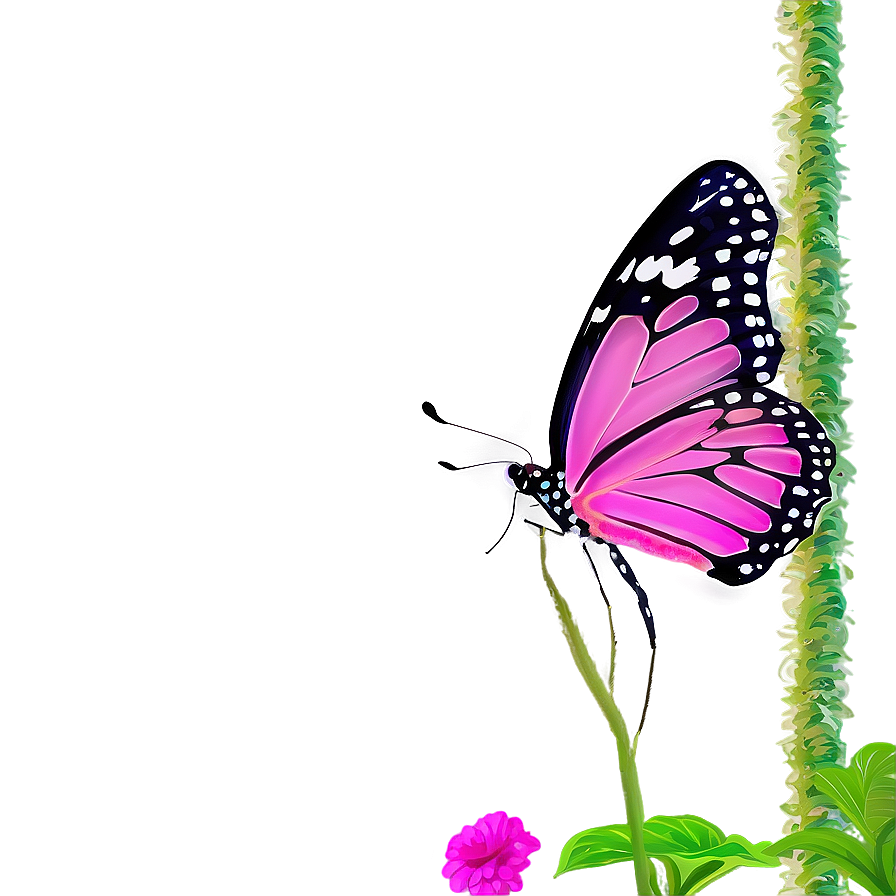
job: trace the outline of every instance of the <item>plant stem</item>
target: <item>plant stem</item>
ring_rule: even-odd
[[[561,621],[561,628],[570,648],[575,664],[603,713],[616,740],[619,766],[627,819],[630,832],[638,896],[651,896],[650,875],[652,867],[645,850],[643,830],[644,818],[643,802],[638,779],[635,755],[622,714],[599,674],[565,600],[559,592],[546,567],[546,548],[545,533],[543,528],[540,534],[540,550],[541,566],[544,579]]]
[[[850,443],[843,415],[849,402],[843,396],[844,365],[849,359],[841,334],[848,306],[843,297],[842,260],[838,231],[842,166],[837,157],[840,146],[834,136],[840,125],[840,0],[782,0],[778,15],[779,30],[789,41],[780,47],[786,58],[785,83],[792,97],[776,120],[785,146],[779,163],[786,173],[781,203],[785,213],[777,245],[784,249],[782,310],[789,319],[783,333],[786,350],[783,368],[789,394],[815,413],[837,448],[832,478],[833,500],[824,507],[814,534],[798,547],[786,572],[785,609],[792,623],[786,628],[788,659],[785,666],[787,688],[784,747],[791,770],[787,780],[792,796],[783,808],[789,817],[784,833],[816,827],[845,828],[844,820],[813,782],[817,769],[844,764],[845,748],[841,735],[843,720],[851,714],[845,705],[848,616],[843,584],[851,575],[842,558],[847,546],[843,491],[855,471],[844,454]],[[784,893],[842,894],[848,889],[832,862],[808,852],[800,862],[789,861]]]

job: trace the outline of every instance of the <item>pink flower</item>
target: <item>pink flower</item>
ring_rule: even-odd
[[[540,848],[540,842],[524,830],[521,820],[517,817],[509,818],[505,812],[497,812],[482,817],[472,826],[467,825],[449,841],[446,857],[448,861],[442,871],[443,876],[450,879],[450,889],[457,894],[468,889],[472,896],[503,894],[519,891],[523,884],[519,873],[531,864],[526,856]]]

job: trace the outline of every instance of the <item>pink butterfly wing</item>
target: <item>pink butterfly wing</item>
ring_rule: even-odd
[[[774,376],[783,350],[767,305],[765,281],[776,230],[775,212],[754,176],[735,163],[721,160],[699,168],[668,195],[623,250],[591,305],[574,343],[558,389],[550,431],[552,464],[564,472],[573,528],[585,522],[593,536],[691,564],[728,583],[737,584],[759,578],[775,558],[788,553],[811,532],[820,507],[830,498],[834,452],[820,424],[808,411],[765,387]]]
[[[743,360],[737,346],[725,342],[729,333],[728,324],[720,318],[708,317],[688,325],[687,320],[700,306],[695,296],[680,298],[660,314],[652,330],[642,317],[620,316],[609,329],[591,363],[573,412],[566,443],[566,476],[571,485],[578,483],[588,463],[612,443],[680,404],[709,390],[737,382],[731,376]]]
[[[818,510],[832,495],[828,478],[835,460],[833,446],[818,421],[804,408],[767,389],[723,386],[700,396],[696,401],[669,409],[647,425],[636,438],[623,441],[602,454],[598,440],[598,451],[571,492],[572,508],[589,526],[591,533],[615,544],[633,546],[655,555],[688,563],[727,583],[736,585],[760,577],[774,560],[792,551],[812,530]]]

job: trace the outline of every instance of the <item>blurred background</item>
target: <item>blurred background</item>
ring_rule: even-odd
[[[630,864],[552,878],[563,842],[579,829],[624,820],[614,743],[571,660],[538,567],[538,540],[520,520],[487,558],[510,513],[511,492],[496,466],[452,475],[435,465],[511,458],[498,443],[432,424],[419,410],[427,398],[449,419],[521,442],[546,463],[548,420],[563,363],[589,301],[628,238],[671,187],[704,160],[730,157],[753,171],[776,200],[778,141],[771,118],[784,105],[773,3],[480,3],[183,3],[142,5],[40,3],[5,7],[1,15],[0,394],[0,890],[14,894],[448,893],[440,873],[449,837],[488,811],[516,813],[542,844],[524,875],[526,893],[632,892]],[[659,647],[653,696],[637,759],[647,815],[695,813],[752,840],[778,838],[787,769],[781,747],[782,580],[775,574],[733,591],[690,568],[628,551],[655,611]],[[890,149],[884,127],[894,11],[881,7],[844,15],[845,204],[842,210],[855,362],[846,383],[858,478],[849,491],[851,683],[844,737],[850,749],[895,735],[881,699],[890,687],[892,538]],[[631,728],[636,727],[650,655],[636,604],[602,554],[619,640],[617,691]],[[549,563],[603,669],[608,646],[603,605],[575,542],[549,542]],[[742,869],[712,886],[717,895],[778,892],[778,870]]]

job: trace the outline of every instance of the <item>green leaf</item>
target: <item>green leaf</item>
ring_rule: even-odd
[[[855,754],[847,768],[830,767],[816,770],[814,778],[815,786],[834,801],[836,805],[856,826],[868,843],[873,843],[877,832],[896,812],[896,750],[891,743],[873,743],[865,746]]]
[[[706,820],[694,815],[655,816],[644,823],[645,848],[649,857],[660,860],[666,869],[671,895],[688,896],[698,892],[710,883],[739,867],[777,867],[778,861],[763,852],[769,841],[754,845],[739,835],[726,836],[719,828]],[[631,841],[628,824],[617,824],[583,831],[571,838],[563,848],[555,877],[568,871],[601,866],[632,859]]]
[[[698,816],[691,815],[679,816],[655,816],[645,822],[644,828],[646,849],[650,855],[652,850],[656,850],[655,854],[702,851],[720,845],[725,841],[725,835],[717,826]]]
[[[631,839],[627,823],[594,828],[578,833],[568,840],[562,850],[555,878],[566,871],[605,866],[622,861],[632,860]]]
[[[707,881],[725,864],[721,859],[712,859],[711,861],[705,862],[689,874],[686,881],[681,886],[680,893],[697,893],[696,887],[700,885],[705,886]]]
[[[875,863],[879,878],[887,883],[887,893],[896,892],[896,856],[896,843],[894,843],[894,830],[896,830],[896,817],[887,820],[877,833],[877,840],[875,846]]]
[[[865,845],[858,839],[844,832],[825,828],[808,828],[786,836],[767,848],[765,852],[770,855],[780,856],[789,854],[795,850],[822,856],[833,864],[844,877],[850,878],[877,896],[884,896],[887,892],[886,883],[880,879],[875,868],[874,859]]]
[[[656,874],[656,885],[658,894],[675,893],[681,892],[681,873],[674,861],[667,856],[657,856],[649,861]]]

